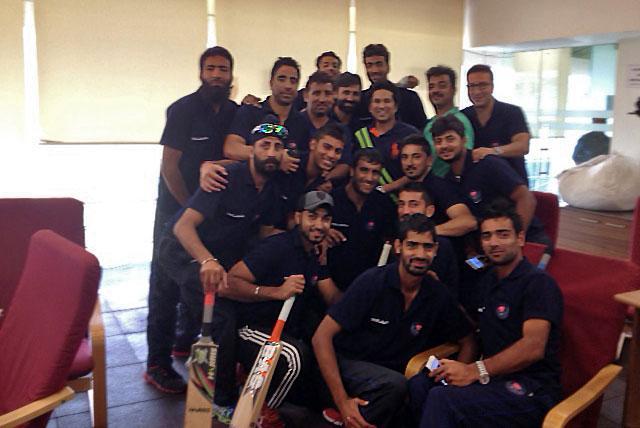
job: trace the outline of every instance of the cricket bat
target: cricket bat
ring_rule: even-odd
[[[204,301],[204,309],[202,331],[202,335],[198,342],[192,345],[190,357],[187,362],[189,373],[187,396],[185,408],[184,428],[210,428],[212,424],[212,413],[216,368],[216,363],[218,346],[212,341],[212,319],[214,299],[214,291],[206,291]]]
[[[383,266],[387,264],[388,258],[392,247],[391,243],[387,242],[385,242],[382,249],[378,262],[377,266]]]
[[[292,306],[295,300],[295,295],[285,301],[272,332],[270,337],[261,348],[250,372],[238,401],[229,428],[251,428],[256,426],[256,421],[259,416],[274,372],[281,352],[280,337]]]

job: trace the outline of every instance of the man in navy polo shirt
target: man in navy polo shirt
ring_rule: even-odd
[[[480,218],[486,205],[499,197],[511,200],[522,219],[527,241],[540,243],[552,247],[552,242],[546,234],[542,224],[534,215],[536,200],[523,179],[498,156],[490,155],[479,161],[474,161],[471,151],[467,150],[464,143],[464,126],[455,116],[449,115],[437,119],[431,128],[437,155],[451,166],[450,170],[444,178],[453,185],[476,218]],[[476,284],[480,273],[462,265],[460,292],[461,303],[470,311],[477,304],[478,292]],[[462,257],[466,258],[481,254],[481,249],[477,245],[477,240],[470,236],[465,241]]]
[[[224,191],[208,193],[198,190],[191,198],[175,222],[172,230],[168,230],[161,242],[159,252],[160,262],[167,275],[179,285],[175,289],[194,316],[201,319],[203,299],[203,289],[216,289],[225,283],[226,271],[244,255],[250,242],[257,235],[260,224],[271,225],[281,220],[274,219],[272,210],[273,202],[281,197],[272,177],[278,171],[286,138],[286,128],[271,122],[257,126],[250,138],[254,147],[249,161],[236,163],[228,167],[228,185]],[[145,379],[159,389],[165,389],[177,392],[185,386],[182,378],[171,366],[171,361],[168,355],[166,360],[148,366]],[[224,306],[221,298],[216,304],[216,311]],[[224,376],[228,370],[218,370]],[[216,340],[222,347],[224,342]]]
[[[319,191],[311,191],[301,196],[295,216],[296,227],[290,231],[266,238],[229,271],[228,286],[219,290],[220,295],[238,301],[239,323],[238,337],[239,359],[247,370],[251,367],[261,346],[269,336],[284,301],[293,295],[297,296],[284,329],[282,358],[278,362],[262,414],[264,419],[269,420],[269,426],[284,426],[273,421],[279,419],[276,410],[286,398],[307,405],[310,391],[304,380],[311,359],[309,341],[326,308],[337,300],[339,293],[328,274],[323,244],[331,223],[333,200],[329,194]]]
[[[382,157],[376,149],[361,149],[355,152],[350,182],[346,186],[333,190],[332,195],[335,203],[332,228],[341,233],[338,240],[328,253],[329,266],[332,277],[341,290],[346,290],[356,277],[369,268],[376,266],[384,242],[393,238],[396,230],[395,223],[395,207],[391,200],[385,195],[375,190],[382,167]]]
[[[514,204],[518,213],[522,218],[528,241],[551,245],[550,239],[546,235],[541,223],[534,216],[536,202],[535,198],[528,188],[525,181],[510,168],[506,167],[506,161],[497,156],[490,155],[479,161],[474,161],[472,153],[467,150],[464,144],[465,140],[463,124],[454,116],[449,115],[437,119],[432,128],[432,132],[438,157],[450,164],[451,168],[445,177],[447,181],[455,185],[467,206],[476,217],[480,217],[486,204],[499,197],[511,200]]]
[[[524,156],[529,152],[529,144],[530,136],[527,124],[521,108],[517,106],[496,100],[493,96],[493,73],[490,66],[479,64],[471,67],[467,73],[467,81],[468,95],[473,105],[462,110],[472,123],[475,133],[473,156],[474,161],[483,159],[490,154],[504,158],[524,181],[528,182]]]
[[[317,72],[322,72],[328,75],[331,79],[335,79],[339,75],[342,63],[340,58],[334,51],[327,51],[320,54],[316,59],[316,68]],[[305,89],[298,90],[297,96],[294,102],[294,109],[299,111],[307,107],[307,101],[305,98]]]
[[[479,285],[484,291],[479,323],[482,360],[466,364],[445,359],[441,361],[442,367],[428,375],[436,380],[446,379],[450,386],[438,386],[422,372],[410,380],[412,408],[420,416],[420,428],[444,428],[464,426],[511,427],[540,427],[546,413],[561,397],[559,360],[560,332],[563,308],[562,295],[554,279],[527,261],[522,254],[525,238],[521,218],[505,200],[495,204],[487,211],[480,224],[481,245],[493,266]]]
[[[444,341],[458,341],[461,345],[460,360],[471,361],[475,351],[470,325],[454,299],[444,285],[426,274],[437,251],[436,235],[434,225],[426,216],[418,214],[399,224],[399,236],[394,245],[400,260],[396,263],[368,270],[356,279],[339,302],[332,306],[318,328],[313,338],[314,351],[324,379],[346,426],[373,427],[399,426],[396,414],[403,406],[407,389],[403,373],[406,365],[412,356]]]
[[[357,113],[357,109],[361,99],[361,95],[362,83],[360,78],[357,74],[346,72],[337,76],[334,83],[335,93],[335,102],[332,110],[330,116],[343,125],[348,127],[351,137],[359,129],[366,125],[360,118]]]
[[[189,198],[198,188],[199,167],[204,160],[221,160],[224,137],[237,109],[237,105],[228,99],[232,80],[233,58],[225,48],[217,46],[206,50],[200,57],[200,79],[202,83],[197,91],[174,102],[167,110],[167,120],[160,143],[163,147],[163,151],[154,226],[149,296],[149,310],[147,332],[148,354],[148,366],[171,365],[170,355],[174,337],[176,341],[175,352],[188,351],[194,337],[198,334],[200,321],[191,317],[183,305],[180,314],[183,330],[175,337],[176,307],[178,295],[175,291],[177,286],[164,271],[158,260],[160,239],[167,223],[187,202]],[[182,392],[183,386],[171,392]],[[165,390],[172,389],[166,385]]]
[[[334,106],[334,84],[332,79],[328,74],[319,71],[312,74],[307,81],[304,91],[307,104],[306,108],[302,112],[306,124],[308,129],[308,140],[310,140],[318,130],[329,123],[335,123],[339,125],[343,131],[344,135],[343,139],[345,146],[339,163],[331,172],[327,178],[333,182],[339,181],[348,175],[352,152],[352,135],[348,128],[335,121],[329,114]]]
[[[400,221],[405,220],[410,216],[414,214],[422,214],[432,218],[436,210],[435,206],[431,197],[426,188],[419,182],[410,182],[398,191],[397,214]],[[438,249],[437,254],[432,262],[431,269],[437,276],[440,281],[447,286],[455,298],[458,298],[459,271],[456,253],[450,239],[437,233],[437,224],[436,227]]]
[[[315,132],[309,143],[310,151],[300,156],[300,167],[294,172],[287,174],[279,174],[278,182],[285,198],[285,210],[291,226],[291,216],[295,211],[297,200],[305,193],[312,190],[319,190],[330,191],[332,187],[330,179],[333,171],[341,158],[345,146],[343,129],[335,123],[329,123]]]
[[[406,183],[406,179],[404,179],[400,162],[399,147],[399,142],[410,134],[420,134],[416,128],[406,123],[397,120],[395,115],[398,108],[398,89],[391,83],[386,81],[379,83],[374,83],[370,89],[369,110],[373,118],[372,126],[362,128],[355,133],[356,140],[360,148],[376,148],[383,156],[383,169],[380,182],[381,186],[380,190],[386,193],[396,191]]]
[[[308,131],[302,114],[293,108],[293,104],[299,82],[300,70],[298,63],[291,57],[279,57],[272,67],[270,81],[271,95],[257,106],[253,105],[242,105],[238,111],[225,140],[223,153],[226,158],[234,160],[246,160],[250,154],[250,147],[246,145],[251,131],[257,124],[261,123],[264,117],[268,115],[274,115],[278,117],[279,123],[285,126],[290,134],[287,143],[287,149],[302,151],[308,151]],[[294,171],[298,165],[297,160],[284,153],[282,169],[286,171]]]
[[[368,44],[363,51],[363,62],[366,68],[367,76],[373,85],[386,82],[393,85],[388,79],[388,75],[390,70],[389,59],[390,54],[386,47],[381,44]],[[397,100],[397,112],[398,120],[409,124],[418,129],[423,129],[427,120],[422,103],[417,93],[408,89],[399,86]],[[362,92],[362,100],[360,110],[360,116],[364,118],[369,115],[368,109],[370,104],[369,99],[373,93],[373,86]]]
[[[430,148],[425,138],[419,135],[410,135],[400,142],[400,160],[403,172],[409,183],[413,182],[422,183],[433,203],[434,212],[428,217],[432,217],[436,224],[436,231],[439,236],[456,237],[462,236],[476,229],[478,224],[469,209],[458,195],[456,189],[446,181],[439,177],[435,176],[430,167],[432,160]]]

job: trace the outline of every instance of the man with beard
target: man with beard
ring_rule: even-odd
[[[473,155],[474,162],[483,159],[488,155],[503,157],[527,184],[528,180],[524,157],[529,151],[529,145],[530,135],[524,114],[519,106],[498,101],[493,96],[493,73],[490,67],[481,63],[470,68],[467,73],[467,80],[468,96],[473,105],[462,110],[472,123],[475,135]]]
[[[290,231],[266,238],[229,271],[228,287],[219,289],[219,295],[238,301],[239,322],[238,339],[238,355],[243,366],[248,370],[252,365],[262,345],[268,338],[284,301],[293,295],[297,296],[284,329],[281,343],[283,350],[275,370],[262,413],[262,427],[284,427],[276,410],[285,399],[304,405],[309,403],[310,390],[306,381],[308,366],[313,360],[310,354],[310,338],[324,313],[324,308],[337,300],[339,293],[328,274],[325,255],[322,247],[331,224],[333,201],[329,194],[319,191],[311,191],[300,197],[295,215],[296,227]]]
[[[390,70],[389,59],[390,54],[386,47],[381,44],[368,44],[363,51],[363,60],[369,80],[371,81],[372,85],[383,83],[394,84],[389,81],[388,76]],[[422,103],[418,95],[412,90],[401,87],[397,88],[397,116],[398,120],[409,124],[418,129],[423,129],[427,120]],[[368,117],[370,112],[368,110],[370,104],[369,100],[373,93],[373,88],[371,87],[362,92],[362,100],[359,111],[359,115],[363,118]]]
[[[453,298],[444,285],[431,277],[427,272],[437,251],[436,235],[434,225],[426,216],[418,214],[400,223],[398,237],[394,245],[400,261],[386,266],[369,269],[357,278],[340,301],[332,306],[316,331],[312,343],[320,370],[346,426],[371,427],[403,426],[397,416],[404,404],[407,391],[407,383],[403,375],[406,364],[416,354],[445,341],[457,341],[461,346],[460,361],[472,361],[475,349],[471,326]]]
[[[299,81],[300,68],[297,62],[291,57],[280,57],[275,62],[271,71],[270,86],[272,93],[266,100],[256,105],[245,104],[240,107],[230,127],[224,142],[223,151],[224,157],[231,160],[248,160],[252,148],[246,144],[249,139],[251,131],[258,124],[263,122],[265,117],[269,115],[277,117],[277,123],[285,126],[288,130],[287,151],[283,154],[281,168],[284,172],[295,172],[300,165],[299,154],[308,151],[309,132],[303,114],[292,107]],[[227,181],[227,171],[223,165],[205,161],[200,167],[201,187],[206,191],[212,191],[224,189]]]
[[[456,189],[446,181],[434,175],[430,167],[432,158],[429,146],[425,139],[419,135],[410,135],[400,142],[400,160],[403,172],[410,182],[421,183],[429,194],[433,204],[434,209],[431,215],[436,224],[436,231],[439,236],[460,237],[476,229],[477,223],[469,209],[458,195]]]
[[[216,161],[222,159],[222,147],[225,135],[237,109],[236,104],[228,99],[232,80],[233,58],[225,48],[217,46],[206,50],[200,57],[200,79],[202,84],[197,91],[174,102],[167,110],[167,122],[160,142],[163,146],[163,151],[153,234],[153,252],[151,266],[147,336],[148,350],[147,365],[149,378],[153,379],[152,384],[164,392],[179,393],[184,391],[184,382],[171,382],[171,376],[167,377],[158,368],[170,369],[171,365],[171,347],[174,342],[176,317],[176,307],[178,300],[177,286],[164,271],[158,260],[160,239],[166,224],[187,202],[190,196],[197,190],[200,164],[206,160]],[[183,330],[175,340],[174,356],[186,356],[194,338],[198,333],[200,320],[193,317],[182,304],[180,324]]]
[[[418,214],[422,214],[432,218],[436,209],[432,199],[426,188],[419,182],[410,182],[398,191],[397,212],[399,222],[408,219],[411,215]],[[435,273],[440,281],[447,286],[454,297],[458,297],[459,274],[457,258],[451,241],[446,237],[438,234],[436,241],[438,245],[437,255],[435,256],[430,269]]]
[[[319,71],[312,74],[308,80],[305,89],[305,99],[307,103],[307,107],[302,113],[309,131],[308,139],[311,140],[316,132],[326,124],[335,122],[329,115],[334,103],[334,85],[332,80],[328,74]],[[351,148],[351,134],[346,126],[338,124],[342,129],[344,135],[343,140],[345,144],[339,163],[326,178],[332,182],[340,180],[348,175],[352,149]]]
[[[338,75],[334,83],[336,100],[330,115],[337,121],[343,125],[348,127],[351,136],[359,129],[365,125],[356,113],[361,97],[361,91],[362,83],[359,75],[348,72]]]
[[[369,268],[376,266],[384,241],[392,239],[395,232],[394,206],[391,200],[383,194],[375,190],[382,167],[382,157],[376,149],[360,149],[355,153],[350,182],[346,186],[333,190],[332,195],[335,203],[332,228],[340,233],[335,245],[327,251],[331,276],[340,290],[345,291],[356,277]]]
[[[286,128],[274,123],[275,116],[271,122],[258,125],[251,134],[252,154],[248,161],[229,165],[229,183],[224,191],[208,193],[198,189],[172,227],[163,238],[160,245],[160,262],[164,270],[178,286],[175,290],[194,316],[201,320],[203,300],[203,289],[217,289],[226,283],[226,271],[245,254],[251,242],[256,240],[261,225],[270,225],[281,222],[273,211],[273,201],[279,199],[281,195],[272,177],[278,172],[287,135]],[[218,361],[216,401],[233,398],[224,395],[232,395],[235,384],[235,370],[234,339],[224,335],[235,328],[234,309],[219,298],[214,311],[214,336],[221,350]],[[176,385],[184,385],[183,378],[168,365],[147,370],[146,379],[151,383],[160,383],[158,379],[170,380]]]
[[[342,62],[335,52],[331,51],[327,51],[320,54],[316,60],[316,64],[317,72],[322,72],[328,75],[331,79],[335,79],[340,72]],[[299,111],[304,109],[307,105],[307,102],[305,98],[305,89],[298,90],[297,98],[295,99],[293,108]]]
[[[542,224],[534,215],[536,200],[523,179],[499,157],[491,155],[478,162],[474,162],[471,152],[465,147],[464,126],[453,114],[436,119],[432,130],[437,156],[450,165],[450,170],[444,179],[457,189],[458,193],[476,218],[480,218],[486,205],[498,197],[511,200],[521,218],[526,235],[527,241],[540,243],[552,247],[552,242],[546,234]],[[461,303],[471,312],[476,306],[479,295],[476,285],[478,273],[465,268],[462,272],[460,286]],[[475,256],[482,252],[477,246],[476,240],[469,239],[463,249],[465,258]]]
[[[398,109],[399,96],[397,88],[391,82],[386,81],[378,83],[374,83],[370,89],[369,110],[373,118],[372,126],[362,128],[354,134],[360,148],[375,148],[383,155],[383,169],[381,173],[379,192],[388,193],[394,192],[404,185],[407,181],[403,174],[399,157],[399,144],[401,140],[412,134],[419,134],[418,130],[412,126],[396,119],[396,113]]]
[[[245,160],[249,158],[251,148],[245,144],[249,139],[250,132],[258,124],[262,122],[264,117],[268,115],[274,115],[278,118],[278,122],[286,127],[290,133],[286,148],[291,150],[308,151],[308,131],[302,114],[293,108],[293,103],[299,83],[300,67],[294,59],[289,57],[279,57],[272,67],[270,81],[271,95],[257,106],[253,105],[244,105],[240,107],[234,119],[224,143],[224,157],[233,160]],[[282,169],[288,171],[295,171],[299,164],[297,159],[284,153]]]
[[[298,198],[305,193],[312,190],[330,191],[332,187],[330,179],[336,166],[342,155],[345,145],[344,141],[345,137],[342,129],[337,123],[330,123],[317,130],[311,139],[309,144],[310,152],[301,154],[299,158],[300,167],[288,174],[280,174],[275,178],[282,193],[281,200],[273,201],[274,211],[279,210],[283,215],[284,223],[274,224],[276,230],[293,227],[293,216]],[[205,192],[216,192],[226,187],[226,182],[213,181],[208,174],[203,164],[200,185]],[[221,180],[219,176],[214,180]]]
[[[479,332],[483,360],[467,363],[442,359],[440,367],[427,376],[423,373],[414,376],[409,383],[413,410],[420,421],[420,428],[450,428],[463,426],[502,427],[540,427],[547,412],[561,397],[559,353],[563,302],[562,295],[554,279],[528,262],[522,254],[525,238],[521,219],[507,200],[502,200],[493,204],[480,222],[480,234],[481,244],[492,266],[478,285],[483,293],[479,323]],[[444,378],[449,385],[443,388],[431,380],[439,381]]]
[[[436,116],[430,119],[424,129],[423,135],[428,142],[432,151],[434,150],[433,139],[431,133],[431,129],[435,118],[452,114],[462,122],[465,129],[466,143],[467,149],[473,149],[474,137],[473,128],[468,118],[454,106],[454,98],[456,91],[456,72],[448,66],[438,65],[427,70],[426,74],[428,86],[428,97],[436,111]],[[432,164],[432,172],[439,177],[444,176],[449,168],[448,164],[437,157]]]
[[[285,201],[284,209],[288,218],[288,224],[292,226],[292,216],[295,211],[297,201],[303,194],[312,190],[330,191],[331,185],[329,179],[342,155],[345,146],[343,129],[335,123],[329,123],[315,132],[309,143],[310,152],[300,155],[300,166],[296,171],[289,174],[282,174],[277,178]]]
[[[463,124],[453,114],[436,119],[432,130],[437,156],[449,164],[451,168],[445,177],[448,182],[454,184],[464,201],[475,216],[480,218],[485,205],[498,197],[502,197],[513,202],[522,220],[528,241],[550,244],[550,240],[545,234],[541,223],[534,216],[536,201],[523,179],[517,175],[513,169],[505,167],[506,161],[496,156],[488,156],[481,162],[474,162],[472,155],[466,148]]]

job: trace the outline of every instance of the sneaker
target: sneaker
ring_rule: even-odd
[[[179,394],[186,392],[187,385],[181,375],[179,374],[171,367],[152,366],[148,368],[144,375],[145,381],[164,393]]]
[[[225,406],[217,405],[214,401],[213,406],[213,417],[217,419],[221,423],[228,425],[230,424],[235,407],[231,406]]]
[[[174,345],[172,349],[171,355],[175,358],[183,359],[189,357],[190,355],[191,348],[189,347],[184,347],[176,345]]]
[[[280,417],[279,413],[276,409],[272,409],[264,405],[261,411],[261,414],[258,419],[257,424],[257,428],[285,428],[285,425],[283,421]]]
[[[339,426],[340,427],[344,425],[344,423],[340,412],[337,410],[333,408],[327,408],[322,411],[322,415],[325,420],[335,426]]]

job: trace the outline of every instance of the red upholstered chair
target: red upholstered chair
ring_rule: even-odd
[[[73,198],[8,198],[0,200],[0,248],[4,250],[0,259],[0,310],[8,308],[14,291],[17,285],[26,257],[30,237],[37,231],[43,229],[50,229],[81,246],[85,247],[83,219],[83,203]],[[3,318],[0,314],[0,327]]]
[[[536,204],[535,216],[543,223],[545,231],[551,240],[554,247],[556,246],[559,228],[559,203],[557,195],[551,193],[536,191],[532,191],[536,199],[537,205]]]
[[[11,308],[0,331],[0,426],[14,426],[26,423],[27,427],[44,427],[54,406],[73,395],[73,391],[65,386],[75,354],[86,333],[86,328],[96,303],[100,272],[100,267],[96,258],[81,247],[49,230],[43,230],[34,234],[29,245],[25,266],[14,295]]]
[[[4,319],[11,310],[10,303],[25,263],[30,236],[40,229],[50,229],[82,247],[85,246],[83,212],[83,203],[73,198],[19,198],[15,199],[0,199],[0,278],[0,330]],[[104,329],[98,301],[89,325],[89,338],[84,338],[79,348],[71,370],[69,384],[75,392],[88,391],[90,395],[90,400],[93,427],[106,427],[107,423],[105,348]]]

